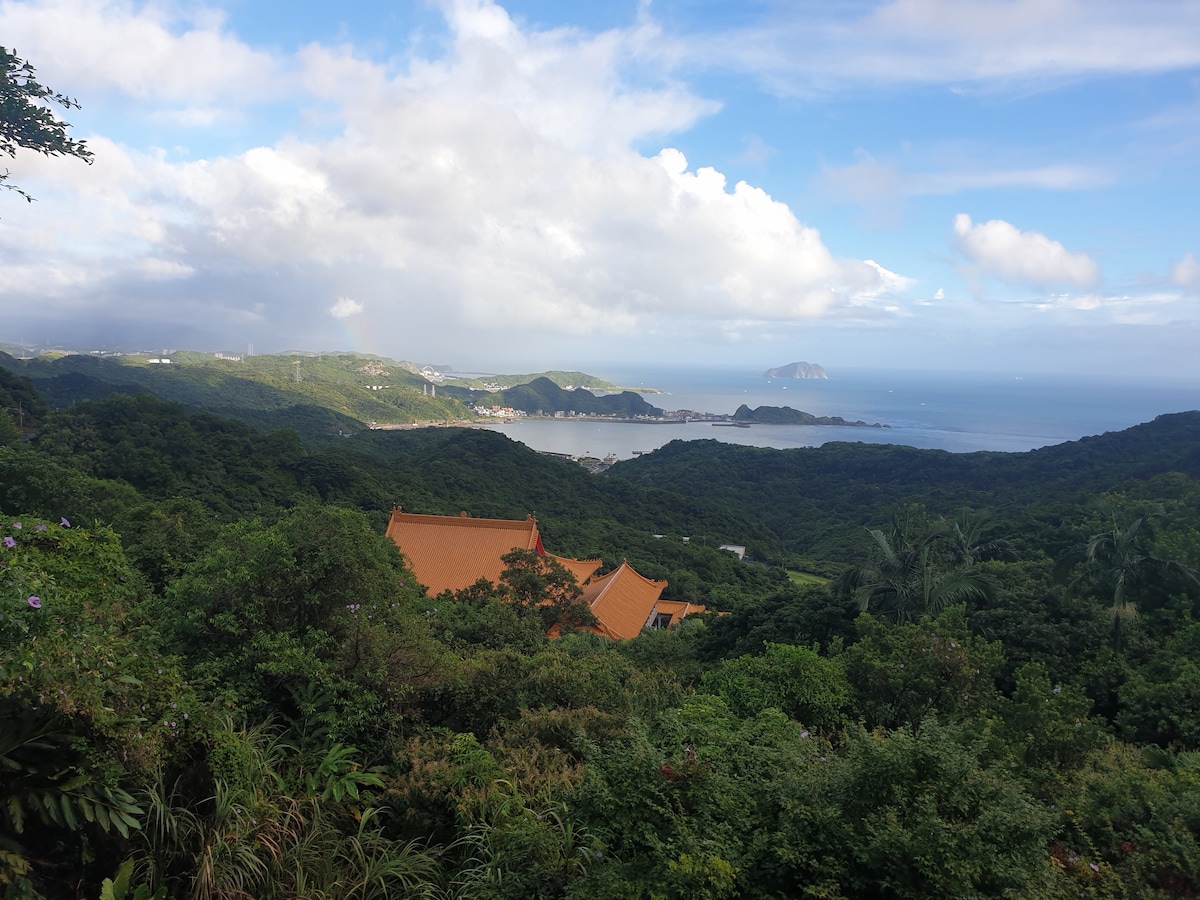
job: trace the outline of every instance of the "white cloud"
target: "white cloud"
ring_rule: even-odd
[[[881,196],[900,196],[909,197],[953,194],[969,190],[990,190],[1014,188],[1030,188],[1042,190],[1084,190],[1099,187],[1111,182],[1111,174],[1095,167],[1065,165],[1019,168],[964,168],[957,164],[945,171],[925,172],[904,171],[897,163],[879,160],[863,150],[857,150],[855,162],[841,167],[827,166],[822,174],[825,180],[846,198],[859,202],[872,202]]]
[[[960,212],[955,218],[953,227],[959,250],[980,274],[995,277],[1011,284],[1044,285],[1066,283],[1089,285],[1097,282],[1099,272],[1096,264],[1087,254],[1068,252],[1062,244],[1034,231],[1022,232],[1006,221],[996,219],[974,225],[969,215]]]
[[[278,62],[271,54],[252,49],[224,30],[221,18],[209,10],[190,17],[178,16],[176,4],[154,3],[135,4],[132,0],[43,0],[37,3],[0,0],[0,32],[9,48],[19,48],[22,57],[32,60],[50,85],[85,85],[90,93],[112,90],[135,99],[206,105],[216,100],[240,105],[272,95],[282,88]]]
[[[343,319],[362,313],[364,309],[363,304],[348,297],[339,297],[329,311],[334,318]]]
[[[867,4],[782,5],[767,23],[693,38],[691,52],[697,62],[734,65],[758,74],[782,94],[821,91],[836,85],[908,82],[942,84],[1020,83],[1044,86],[1047,82],[1108,73],[1147,73],[1184,70],[1200,65],[1200,8],[1190,0],[1052,0],[892,0]]]
[[[1187,252],[1181,260],[1172,267],[1171,275],[1174,282],[1180,286],[1187,288],[1200,286],[1200,265],[1193,253]]]
[[[1179,321],[1181,295],[1173,293],[1160,292],[1143,295],[1088,293],[1077,295],[1065,294],[1051,294],[1033,305],[1041,312],[1103,312],[1110,322],[1117,325],[1166,325]]]
[[[523,335],[678,334],[682,322],[719,332],[725,322],[774,322],[828,317],[869,319],[884,316],[911,282],[874,261],[839,259],[788,206],[744,181],[731,186],[713,167],[693,167],[673,148],[649,158],[630,149],[666,131],[685,128],[717,107],[662,75],[626,82],[623,67],[645,55],[654,33],[649,24],[599,34],[523,29],[492,3],[463,0],[448,9],[454,38],[445,57],[411,59],[403,69],[362,59],[352,48],[311,45],[285,64],[298,70],[297,86],[324,105],[324,134],[282,138],[233,154],[182,162],[101,140],[94,169],[47,161],[43,209],[22,235],[0,229],[0,254],[39,243],[49,254],[21,260],[47,309],[86,289],[98,313],[127,314],[132,293],[141,297],[138,313],[213,327],[273,326],[278,341],[324,340],[329,315],[350,316],[376,335],[410,333],[420,328]],[[99,7],[97,31],[164,34],[152,9],[110,3]],[[162,293],[147,280],[152,272],[188,282],[189,294]],[[235,42],[223,51],[247,72],[260,56]],[[188,90],[197,98],[227,89],[202,71]],[[132,94],[149,89],[137,80],[117,85]],[[24,296],[22,289],[0,286],[0,299]],[[67,279],[50,277],[55,267],[75,273]],[[329,296],[356,297],[329,307]],[[229,41],[211,23],[206,33]],[[85,201],[88,216],[71,215]]]

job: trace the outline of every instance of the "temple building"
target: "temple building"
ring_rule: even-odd
[[[583,598],[598,621],[585,629],[612,639],[633,638],[647,628],[668,628],[688,614],[706,611],[702,605],[660,599],[667,582],[646,579],[625,562],[605,575],[596,576],[601,560],[576,560],[545,553],[535,519],[513,520],[471,518],[464,512],[457,516],[440,516],[405,513],[400,508],[394,509],[386,532],[407,559],[418,581],[435,595],[445,590],[459,591],[483,578],[497,585],[504,568],[503,556],[514,549],[534,551],[557,561],[575,576],[583,590]]]

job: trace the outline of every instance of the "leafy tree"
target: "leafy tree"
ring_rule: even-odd
[[[573,574],[550,556],[531,551],[515,549],[500,557],[506,565],[500,577],[506,599],[525,615],[536,615],[547,628],[557,625],[561,627],[595,624],[595,618],[588,607],[580,599],[582,592]]]
[[[767,643],[763,654],[725,660],[720,667],[704,675],[701,683],[705,689],[720,696],[736,714],[747,717],[772,707],[780,709],[792,718],[812,728],[833,729],[842,723],[844,711],[850,700],[850,690],[844,670],[838,661],[820,657],[814,650],[790,645]]]
[[[1119,690],[1120,706],[1116,721],[1126,739],[1135,742],[1150,742],[1180,750],[1200,750],[1200,650],[1200,623],[1191,623],[1165,641],[1144,664],[1136,668]]]
[[[34,896],[21,890],[36,887],[52,896],[68,896],[66,885],[83,880],[97,858],[119,859],[129,847],[125,842],[142,825],[143,810],[132,796],[138,782],[162,763],[189,728],[197,710],[174,665],[154,652],[152,636],[134,624],[142,596],[138,574],[127,565],[115,534],[106,529],[86,529],[25,516],[5,518],[0,553],[0,883],[10,885],[8,896]]]
[[[872,897],[909,898],[943,897],[966,898],[1061,896],[1048,889],[1053,876],[1045,848],[1053,833],[1052,816],[1002,769],[984,765],[981,746],[966,740],[960,730],[928,721],[916,731],[850,733],[847,744],[836,753],[826,753],[818,763],[794,767],[780,779],[778,832],[766,840],[758,865],[762,882],[773,889],[757,896]]]
[[[15,158],[17,148],[30,149],[48,156],[67,155],[92,163],[93,155],[86,147],[86,142],[73,140],[67,133],[68,124],[57,119],[43,101],[55,103],[67,108],[80,108],[76,100],[42,85],[35,80],[35,68],[0,45],[0,152]],[[14,185],[6,183],[10,174],[6,171],[0,177],[0,185],[32,201],[33,197]]]
[[[397,727],[407,709],[406,697],[413,684],[437,669],[441,655],[428,642],[425,623],[412,609],[417,589],[392,541],[371,531],[360,513],[333,507],[299,507],[271,526],[255,522],[227,525],[204,554],[190,564],[155,605],[166,644],[183,656],[204,691],[261,719],[276,713],[297,714],[294,684],[309,682],[336,696],[338,712],[336,740],[377,741]]]
[[[935,715],[946,721],[971,715],[990,708],[996,701],[995,678],[1000,669],[1003,655],[1000,645],[970,634],[962,607],[955,607],[937,617],[893,626],[864,614],[856,622],[861,638],[839,657],[857,697],[853,709],[871,726],[917,728],[925,718]]]
[[[1091,753],[1084,767],[1065,783],[1055,802],[1060,820],[1058,838],[1050,851],[1064,872],[1093,897],[1194,897],[1200,890],[1200,753],[1175,753],[1155,747],[1148,750],[1116,742]]]

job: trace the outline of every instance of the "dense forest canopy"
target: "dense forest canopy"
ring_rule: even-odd
[[[265,429],[137,388],[53,409],[62,378],[90,379],[98,359],[44,379],[1,371],[0,450],[0,884],[7,897],[955,897],[1190,897],[1200,889],[1200,413],[1173,414],[1136,428],[1023,454],[955,454],[858,443],[779,452],[703,441],[674,444],[596,476],[490,432],[451,428],[324,437],[328,423],[348,414],[311,397],[313,430]],[[503,582],[430,598],[382,531],[392,510],[537,519],[548,549],[669,580],[668,597],[705,603],[712,613],[619,644],[571,630],[571,590],[515,556]],[[243,408],[282,401],[221,379],[211,393]],[[747,562],[717,547],[747,545]],[[554,618],[565,636],[546,639]]]

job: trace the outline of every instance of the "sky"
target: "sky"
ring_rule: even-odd
[[[24,152],[2,162],[35,203],[0,190],[0,342],[230,351],[351,350],[480,372],[651,365],[772,367],[802,359],[835,371],[855,367],[1200,377],[1200,4],[1192,0],[738,0],[591,0],[585,3],[471,0],[287,0],[0,0],[0,44],[33,63],[41,81],[83,105],[60,113],[95,154],[94,164]]]

